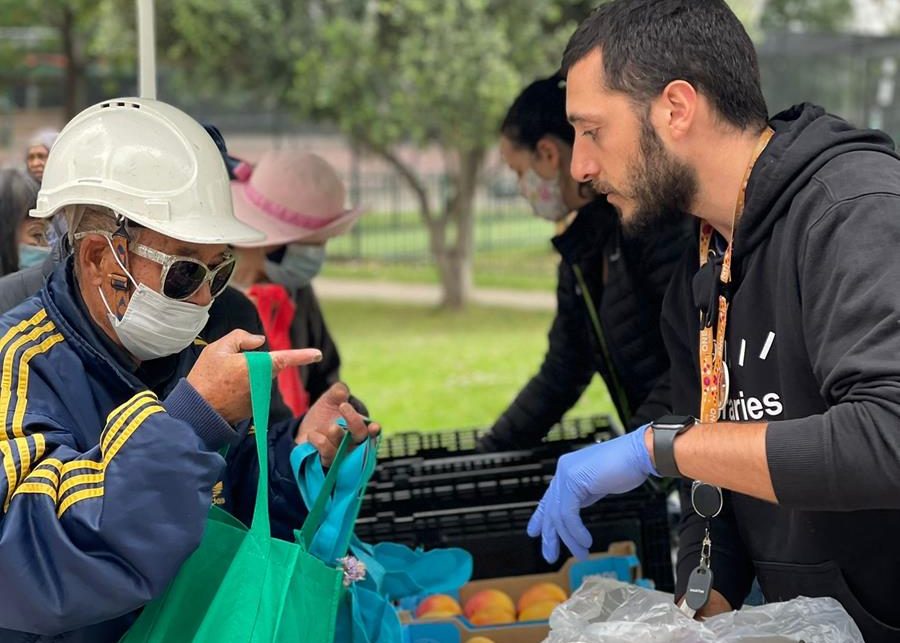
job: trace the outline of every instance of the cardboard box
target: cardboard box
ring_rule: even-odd
[[[573,558],[569,559],[557,572],[471,581],[459,590],[458,596],[461,606],[477,592],[487,589],[496,589],[507,593],[515,603],[529,587],[542,582],[552,582],[562,587],[570,595],[579,587],[586,576],[601,575],[612,577],[627,582],[637,582],[640,578],[640,567],[636,555],[636,546],[632,541],[611,544],[607,552],[592,555],[588,560],[580,562]],[[477,636],[484,636],[496,643],[540,643],[550,634],[548,621],[537,621],[495,626],[474,626],[463,617],[442,621],[414,621],[411,616],[417,605],[410,603],[404,606],[410,610],[402,614],[401,619],[404,624],[404,643],[463,643]]]
[[[487,589],[497,589],[505,592],[515,601],[530,587],[538,583],[551,582],[560,586],[570,595],[580,587],[585,576],[602,575],[633,583],[641,577],[640,565],[636,555],[636,546],[632,541],[611,543],[607,552],[591,555],[588,560],[579,562],[574,558],[569,558],[557,572],[471,581],[459,590],[460,604],[465,605],[466,601],[478,592]]]
[[[486,637],[494,643],[542,643],[549,635],[549,626],[546,622],[517,625],[489,626],[473,628],[468,627],[459,619],[449,621],[421,622],[404,626],[404,634],[403,643],[464,643],[478,636]]]

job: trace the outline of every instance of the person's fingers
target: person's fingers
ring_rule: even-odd
[[[368,425],[368,437],[372,438],[376,437],[381,431],[381,426],[377,423],[373,422]]]
[[[552,478],[549,486],[541,502],[543,506],[543,517],[541,525],[542,547],[542,553],[546,561],[552,563],[559,558],[559,536],[557,532],[553,513],[558,508],[559,475]]]
[[[272,373],[273,377],[286,368],[301,366],[321,361],[322,357],[321,351],[317,349],[292,349],[288,350],[271,351],[270,355],[272,360]]]
[[[545,560],[549,563],[553,563],[559,558],[559,538],[553,526],[553,521],[549,519],[545,509],[545,513],[541,525],[542,549],[542,554]]]
[[[263,345],[265,341],[265,337],[261,335],[255,335],[243,330],[238,329],[230,332],[215,342],[211,343],[209,347],[214,347],[217,352],[236,353],[247,350],[253,350]]]
[[[347,429],[351,432],[352,439],[355,444],[360,444],[370,437],[365,418],[355,410],[351,404],[345,402],[340,405],[339,410],[347,425]]]
[[[319,406],[319,404],[326,405],[336,410],[339,409],[340,405],[348,401],[349,397],[349,389],[343,382],[337,382],[327,389],[320,397],[314,406]]]
[[[332,444],[336,450],[340,445],[343,438],[344,432],[342,428],[336,424],[330,424],[324,431],[324,433],[331,444]]]
[[[322,432],[312,432],[308,437],[308,441],[315,447],[319,454],[321,462],[325,467],[329,466],[333,460],[336,453],[336,449],[326,435]]]
[[[563,541],[572,553],[580,560],[586,559],[593,539],[591,535],[584,525],[579,514],[580,506],[574,495],[567,493],[561,496],[559,513],[557,517],[558,522],[557,529]]]
[[[543,500],[536,509],[529,520],[526,531],[529,537],[535,538],[541,535],[541,528],[544,517]]]

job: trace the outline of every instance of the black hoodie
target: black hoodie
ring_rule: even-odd
[[[767,422],[767,459],[779,506],[730,492],[723,513],[713,521],[713,585],[735,606],[742,605],[755,573],[769,602],[801,596],[832,596],[840,601],[858,624],[868,642],[900,641],[900,390],[900,159],[894,154],[892,141],[881,132],[858,129],[812,105],[801,105],[776,116],[771,123],[776,133],[754,168],[747,189],[745,211],[735,235],[734,278],[728,319],[726,356],[730,385],[723,421]],[[696,242],[674,277],[663,307],[663,332],[672,365],[672,392],[675,413],[698,414],[700,401],[698,358],[699,315],[691,287],[698,265]],[[677,591],[683,594],[688,574],[698,561],[704,524],[692,511],[683,512]]]

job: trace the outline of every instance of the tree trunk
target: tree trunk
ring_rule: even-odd
[[[64,105],[66,120],[72,119],[82,108],[82,92],[84,65],[80,58],[80,53],[77,41],[75,19],[74,13],[70,7],[64,6],[62,10],[62,18],[59,24],[60,34],[66,63],[64,84],[65,94],[65,101]]]
[[[455,191],[448,203],[444,219],[452,223],[455,233],[453,243],[447,248],[445,233],[444,251],[441,255],[435,254],[443,289],[442,307],[452,309],[461,309],[467,304],[471,297],[473,286],[473,260],[475,241],[475,213],[474,208],[478,177],[484,158],[484,150],[480,148],[459,152],[458,167],[454,182]]]
[[[429,232],[429,247],[438,272],[442,289],[441,307],[456,310],[464,308],[470,299],[473,286],[472,260],[474,249],[474,202],[478,176],[485,156],[485,149],[479,148],[458,153],[457,169],[451,174],[454,191],[441,214],[436,216],[431,209],[427,189],[414,170],[390,150],[366,140],[362,137],[357,137],[363,145],[388,162],[400,175],[413,191],[419,204],[420,215]]]

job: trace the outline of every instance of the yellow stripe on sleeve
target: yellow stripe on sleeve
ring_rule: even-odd
[[[6,512],[13,492],[17,484],[17,476],[16,465],[13,457],[12,448],[9,442],[5,441],[0,441],[0,453],[3,459],[3,464],[8,486],[6,495],[4,499],[3,509],[4,513]]]
[[[59,475],[55,472],[49,469],[43,469],[41,467],[36,468],[27,476],[26,481],[32,481],[38,479],[46,480],[54,486],[54,488],[58,488],[60,483]]]
[[[11,436],[10,427],[6,425],[6,421],[12,396],[13,382],[13,367],[17,350],[28,343],[38,339],[43,335],[56,329],[52,322],[48,322],[42,326],[35,328],[28,333],[20,335],[5,348],[3,355],[2,378],[0,378],[0,418],[4,423],[4,430],[7,437]]]
[[[101,487],[91,488],[79,491],[66,497],[59,506],[57,514],[58,518],[61,518],[66,511],[73,505],[78,502],[85,499],[101,497],[105,490]]]
[[[101,438],[101,461],[86,459],[73,460],[63,464],[61,468],[62,479],[64,480],[74,471],[80,469],[89,469],[101,472],[104,468],[104,461],[111,441],[118,436],[121,427],[131,420],[143,407],[163,409],[160,405],[152,403],[158,399],[152,392],[145,391],[134,396],[129,400],[112,411],[108,416],[108,422],[118,416],[111,426],[108,426]]]
[[[138,407],[149,402],[155,402],[159,399],[150,391],[144,391],[134,396],[129,400],[112,411],[107,418],[107,429],[105,430],[101,439],[101,451],[105,453],[111,443],[119,430],[128,420]],[[118,418],[113,423],[113,420],[118,414]]]
[[[102,471],[98,474],[82,474],[65,480],[60,489],[59,496],[61,500],[57,514],[60,519],[71,506],[84,499],[101,497],[104,492],[103,486],[81,490],[62,497],[64,492],[80,484],[95,483],[104,483],[106,470],[109,464],[133,434],[144,422],[149,416],[165,411],[163,407],[156,403],[145,408],[130,420],[125,428],[120,433],[107,451],[103,454]]]
[[[28,320],[24,320],[9,329],[0,340],[0,350],[1,352],[12,339],[12,338],[21,333],[29,327],[41,323],[46,317],[46,309],[43,308]]]
[[[63,335],[56,333],[43,340],[40,344],[28,348],[22,355],[19,362],[16,404],[12,424],[12,433],[15,438],[24,436],[23,424],[27,403],[27,394],[30,368],[29,363],[34,356],[48,352],[53,347],[64,340]]]
[[[164,412],[163,407],[156,405],[143,410],[118,437],[107,452],[104,455],[104,463],[107,464],[111,461],[131,436],[148,417],[157,413]]]
[[[57,497],[56,488],[49,484],[45,484],[41,482],[25,482],[17,488],[13,495],[15,497],[21,494],[41,494],[46,495],[51,498],[55,505],[57,501]]]
[[[104,479],[104,472],[102,471],[92,474],[83,474],[70,477],[65,479],[59,487],[58,493],[61,498],[69,489],[83,484],[98,483],[102,483]]]

